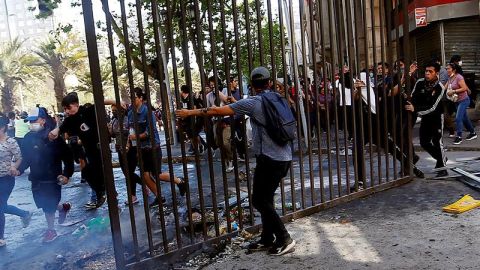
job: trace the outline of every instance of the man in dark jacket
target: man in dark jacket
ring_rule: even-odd
[[[30,132],[25,136],[24,141],[25,153],[29,153],[22,160],[18,173],[22,173],[28,168],[30,168],[29,180],[31,181],[33,197],[37,207],[42,209],[45,214],[48,228],[43,237],[43,242],[50,242],[56,239],[57,235],[54,226],[55,212],[59,210],[59,224],[63,223],[67,213],[72,206],[68,203],[59,204],[61,197],[61,185],[67,184],[74,171],[74,165],[73,156],[65,141],[59,138],[52,141],[49,140],[48,135],[51,129],[55,127],[55,121],[49,116],[44,108],[37,107],[33,109],[27,120],[30,121]]]
[[[420,144],[436,161],[436,168],[441,168],[446,166],[446,158],[444,154],[442,137],[443,133],[443,114],[442,99],[445,94],[445,89],[438,79],[438,72],[440,71],[440,67],[438,63],[431,63],[426,65],[425,70],[425,78],[419,79],[416,84],[412,92],[411,102],[409,101],[405,107],[406,110],[417,113],[422,118],[420,128]],[[448,173],[445,171],[441,171],[438,176],[443,176]]]
[[[66,134],[70,137],[77,136],[84,148],[86,161],[85,169],[85,178],[95,194],[96,199],[89,202],[85,205],[86,208],[95,209],[103,205],[106,199],[105,192],[105,186],[102,165],[102,160],[100,150],[97,125],[95,113],[95,107],[91,105],[79,105],[79,100],[76,93],[72,92],[63,98],[62,105],[66,114],[68,115],[60,126],[51,131],[49,135],[50,139],[56,139],[61,134]]]

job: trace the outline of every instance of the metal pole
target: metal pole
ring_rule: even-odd
[[[119,210],[117,200],[111,160],[111,155],[108,140],[109,136],[107,128],[105,108],[99,59],[95,29],[95,24],[94,20],[91,0],[82,0],[82,5],[89,62],[95,105],[96,120],[98,127],[98,134],[99,138],[103,172],[107,194],[107,198],[114,251],[116,266],[117,269],[124,269],[125,265],[124,248],[122,238],[119,216]]]

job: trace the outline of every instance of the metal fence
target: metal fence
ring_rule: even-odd
[[[178,144],[174,144],[177,131],[170,106],[181,107],[180,87],[183,83],[191,89],[205,87],[209,73],[215,77],[215,96],[219,95],[221,81],[227,81],[227,91],[230,96],[229,77],[234,76],[242,89],[251,70],[259,64],[271,69],[274,84],[280,82],[286,97],[293,100],[292,109],[297,115],[298,137],[292,145],[294,156],[289,176],[281,182],[277,203],[285,221],[301,217],[341,203],[410,181],[412,171],[411,116],[388,109],[401,106],[401,99],[388,98],[393,89],[393,83],[379,88],[377,78],[387,76],[385,68],[378,75],[376,63],[390,63],[401,55],[409,63],[408,35],[401,37],[408,29],[407,1],[357,0],[314,0],[293,2],[292,0],[236,1],[188,0],[113,1],[101,0],[105,18],[93,18],[92,0],[82,0],[90,68],[92,80],[116,262],[118,268],[135,268],[167,262],[172,258],[232,236],[245,229],[256,230],[258,221],[250,199],[255,161],[251,155],[246,155],[244,162],[239,162],[236,145],[232,143],[234,171],[228,174],[224,150],[216,158],[210,146],[203,155],[195,147],[193,156],[187,154],[187,135],[180,128]],[[134,80],[134,69],[142,71],[144,89],[151,105],[152,82],[159,84],[158,95],[161,102],[166,144],[161,146],[166,159],[164,170],[170,172],[170,183],[157,181],[158,197],[165,196],[166,202],[160,200],[158,208],[149,208],[147,192],[142,188],[143,207],[134,206],[128,190],[129,207],[124,212],[119,211],[114,180],[106,117],[95,22],[100,19],[105,20],[116,101],[121,107],[117,58],[126,58],[129,89],[137,87]],[[189,185],[185,197],[177,194],[174,180],[177,175],[183,177]],[[142,155],[138,152],[140,173],[144,187],[145,183]],[[405,95],[409,93],[410,86],[409,74],[405,72]],[[242,131],[247,139],[248,121],[240,121]],[[148,116],[150,135],[157,121]],[[203,118],[204,128],[208,131],[212,126],[210,119]],[[119,184],[128,185],[133,181],[126,172],[126,181]],[[153,174],[157,176],[161,170],[157,161]],[[207,142],[213,142],[212,133],[206,132]],[[134,130],[139,131],[138,119],[135,119]],[[233,139],[236,129],[234,121],[231,128]],[[109,4],[120,10],[119,14],[112,11]],[[367,87],[357,87],[361,78]],[[153,151],[153,160],[163,159]],[[243,147],[249,148],[248,140],[243,139]],[[201,91],[204,106],[207,93]],[[121,142],[123,153],[127,142]],[[326,102],[318,102],[323,94]],[[127,155],[120,155],[125,164]],[[153,107],[148,106],[149,116]],[[199,79],[201,86],[194,85]]]

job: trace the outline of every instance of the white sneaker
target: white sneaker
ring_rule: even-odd
[[[6,246],[6,241],[4,239],[0,239],[0,247],[2,247]]]
[[[227,162],[226,165],[227,166],[226,171],[228,173],[232,172],[234,169],[233,162],[229,161],[231,162]]]

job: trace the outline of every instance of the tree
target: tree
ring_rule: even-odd
[[[22,44],[24,43],[17,38],[12,41],[4,44],[0,49],[0,77],[1,109],[5,112],[13,111],[16,104],[16,98],[14,94],[14,89],[18,83],[25,83],[29,77],[34,76],[36,71],[33,63],[37,61],[35,57],[22,51]]]
[[[74,34],[70,32],[64,33],[61,31],[57,31],[54,35],[50,36],[45,42],[41,43],[35,53],[39,58],[38,66],[42,68],[47,75],[54,81],[54,89],[58,112],[62,110],[61,102],[66,93],[65,78],[69,71],[72,72],[78,69],[84,68],[84,65],[87,54],[83,42]]]

